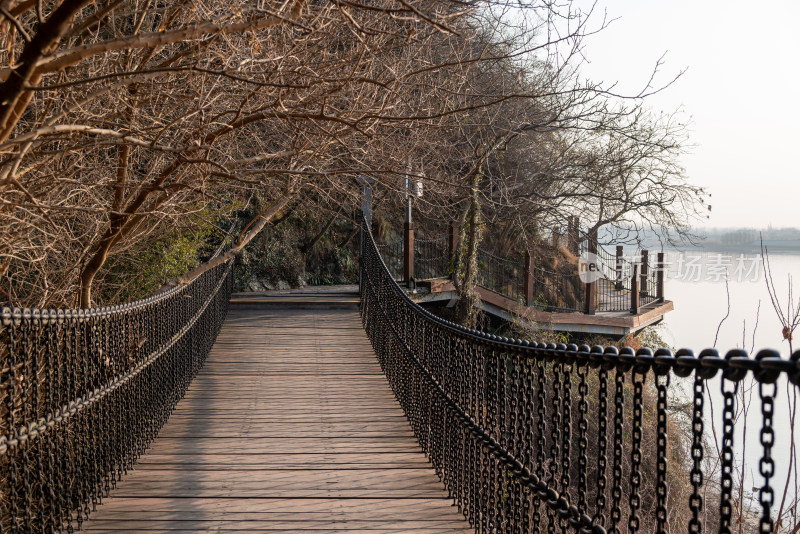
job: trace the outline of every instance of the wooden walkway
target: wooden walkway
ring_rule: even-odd
[[[416,533],[441,534],[473,532],[450,500],[420,449],[375,359],[355,309],[331,309],[323,306],[261,305],[234,305],[206,364],[147,453],[83,526],[91,532],[217,532],[221,531],[323,533],[359,532],[363,534]]]

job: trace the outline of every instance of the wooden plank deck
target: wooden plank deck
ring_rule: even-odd
[[[375,359],[355,309],[266,306],[233,306],[206,364],[151,448],[83,526],[89,532],[213,532],[232,531],[261,532],[394,534],[411,532],[426,534],[465,533],[474,532],[453,505],[414,439],[407,421]]]

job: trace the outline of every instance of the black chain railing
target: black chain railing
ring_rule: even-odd
[[[731,532],[733,527],[731,478],[736,420],[731,416],[737,399],[729,393],[747,375],[758,381],[762,415],[760,472],[764,480],[758,494],[761,507],[760,533],[773,532],[772,447],[780,440],[789,440],[785,430],[773,427],[773,402],[777,393],[776,381],[782,374],[796,387],[800,382],[800,350],[787,361],[773,350],[762,350],[753,359],[739,349],[722,356],[713,348],[700,352],[641,349],[545,344],[497,337],[445,321],[412,302],[390,275],[367,231],[361,253],[361,310],[363,323],[381,365],[410,422],[417,439],[465,517],[479,533],[575,532],[599,534],[606,532]],[[722,424],[721,485],[703,476],[703,458],[712,454],[715,448],[704,428],[711,427],[704,405],[711,379],[720,373],[726,403]],[[692,377],[694,383],[688,444],[683,445],[667,393],[671,376]]]
[[[194,281],[149,298],[124,305],[82,310],[3,309],[0,331],[0,532],[17,533],[74,531],[125,474],[156,435],[204,362],[225,317],[232,287],[232,261],[205,272]]]

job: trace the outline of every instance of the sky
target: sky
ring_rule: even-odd
[[[712,194],[710,218],[699,225],[706,227],[800,227],[800,87],[800,1],[767,0],[763,2],[662,0],[597,0],[592,17],[598,25],[604,15],[613,20],[608,27],[584,40],[583,54],[587,61],[580,69],[589,78],[609,84],[617,82],[616,92],[635,94],[645,85],[658,59],[666,53],[655,83],[665,84],[685,69],[684,74],[670,86],[649,99],[649,106],[655,111],[670,112],[680,108],[689,121],[691,150],[681,161],[691,182],[707,188]],[[579,0],[576,4],[586,10],[593,3]]]

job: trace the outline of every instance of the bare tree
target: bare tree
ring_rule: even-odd
[[[356,175],[370,174],[384,191],[400,191],[406,174],[426,175],[424,210],[463,214],[477,200],[491,218],[531,214],[557,216],[565,209],[580,209],[602,197],[608,207],[634,179],[612,188],[611,164],[657,142],[642,135],[607,151],[594,185],[584,181],[595,161],[587,157],[592,137],[579,138],[577,132],[631,131],[620,119],[635,116],[607,104],[612,95],[575,77],[581,39],[589,30],[585,18],[576,19],[570,6],[536,2],[422,0],[246,2],[183,0],[170,6],[135,0],[37,2],[2,0],[0,57],[0,264],[2,301],[31,306],[90,306],[97,302],[110,263],[131,258],[169,229],[213,228],[224,215],[242,207],[255,192],[273,202],[237,240],[240,248],[297,196],[313,190],[323,198],[352,198],[357,194]],[[516,142],[534,155],[514,167],[503,161]],[[577,21],[566,33],[548,32],[556,19]],[[523,172],[523,163],[536,162],[532,174]]]

